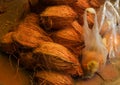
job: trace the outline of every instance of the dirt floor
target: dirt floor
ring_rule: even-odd
[[[25,7],[27,4],[27,0],[18,0],[20,1],[16,0],[0,0],[0,38],[4,35],[9,31],[13,29],[13,27],[15,27],[18,23],[22,15],[23,16],[25,12]],[[0,85],[30,85],[30,79],[25,71],[23,71],[23,69],[17,67],[18,64],[16,63],[18,62],[14,63],[13,62],[10,58],[9,60],[7,55],[3,55],[0,51]]]
[[[0,0],[0,38],[10,30],[14,29],[12,28],[14,27],[18,24],[21,17],[22,16],[27,12],[28,8],[28,4],[27,0]],[[30,84],[32,85],[32,83],[30,83],[30,78],[25,71],[23,71],[20,67],[19,70],[18,75],[15,73],[17,73],[17,69],[16,66],[18,65],[13,64],[13,68],[11,65],[10,61],[7,57],[7,55],[5,55],[1,54],[1,51],[0,54],[0,85],[30,85]],[[92,85],[120,85],[120,59],[114,59],[114,60],[112,59],[106,66],[102,71],[102,72],[98,73],[104,78],[99,77],[101,76],[96,75],[92,78],[87,80],[76,80],[76,84],[74,85],[89,85],[87,84]]]

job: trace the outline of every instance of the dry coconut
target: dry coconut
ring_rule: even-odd
[[[44,67],[45,68],[49,70],[54,70],[67,73],[67,74],[76,75],[80,75],[78,76],[82,75],[82,70],[80,64],[78,60],[68,49],[61,45],[56,43],[50,42],[44,42],[46,43],[42,43],[39,47],[35,49],[33,53],[35,54],[35,56],[37,63]]]
[[[73,81],[71,77],[67,75],[59,73],[47,71],[39,71],[41,72],[37,72],[35,75],[35,80],[37,81],[37,85],[74,85]]]
[[[88,24],[90,28],[91,30],[94,24],[94,15],[90,13],[87,13],[87,18]],[[81,14],[79,18],[78,16],[78,22],[83,25],[83,20],[84,16],[82,15]]]
[[[90,7],[89,2],[88,4],[88,0],[78,0],[77,2],[72,4],[72,5],[75,9],[76,10],[79,12],[83,9],[84,10],[89,7]]]
[[[25,23],[30,23],[34,24],[39,25],[39,15],[38,15],[34,13],[31,13],[27,15],[24,20]]]
[[[43,11],[40,15],[40,21],[41,19],[40,23],[42,26],[43,24],[43,26],[46,30],[50,30],[52,28],[56,29],[60,29],[67,26],[71,26],[70,25],[77,16],[77,15],[71,8],[71,7],[64,5],[60,5],[58,6],[52,6],[45,9],[45,11]]]
[[[16,47],[14,43],[13,44],[12,36],[14,32],[10,32],[8,33],[1,38],[0,45],[1,50],[5,52],[5,53],[12,54],[16,51]]]
[[[47,35],[39,26],[32,24],[25,23],[21,23],[18,27],[18,29],[14,32],[12,37],[14,41],[18,43],[24,47],[27,48],[33,48],[38,47],[41,42],[48,41],[52,41]]]
[[[39,1],[46,5],[57,5],[70,4],[76,2],[78,0],[51,0],[45,1],[47,0],[43,0]]]
[[[54,42],[55,41],[57,43],[61,44],[71,50],[72,52],[78,56],[80,55],[80,52],[84,45],[82,44],[84,43],[83,38],[82,31],[82,27],[79,27],[78,31],[79,29],[81,32],[81,33],[77,31],[74,27],[67,27],[65,28],[60,30],[52,34],[51,36]]]
[[[91,7],[95,8],[99,8],[103,3],[104,5],[105,0],[91,0],[87,3],[89,3]]]

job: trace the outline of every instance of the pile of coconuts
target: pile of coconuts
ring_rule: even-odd
[[[19,24],[18,26],[14,28],[15,29],[11,31],[3,36],[0,41],[0,49],[5,53],[11,55],[16,55],[17,59],[20,63],[20,66],[24,67],[25,69],[33,72],[33,76],[35,84],[36,85],[74,85],[74,81],[76,77],[80,78],[82,79],[85,74],[83,67],[81,63],[82,55],[81,56],[82,50],[85,46],[84,44],[83,33],[83,15],[86,8],[91,7],[95,8],[97,10],[104,2],[104,0],[98,1],[100,0],[47,0],[29,0],[30,4],[31,11],[24,18]],[[94,21],[92,14],[88,14],[87,19],[88,17],[88,22],[89,26],[93,27]]]

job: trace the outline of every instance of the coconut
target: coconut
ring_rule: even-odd
[[[50,42],[45,42],[43,43],[37,48],[32,52],[35,54],[35,58],[36,58],[38,64],[39,64],[45,68],[49,70],[54,70],[67,73],[67,74],[76,75],[82,75],[82,70],[80,64],[78,60],[68,49],[61,45],[56,43]]]
[[[74,10],[78,10],[76,11],[81,13],[82,8],[84,10],[89,7],[90,7],[90,6],[87,0],[78,0],[78,1],[72,4],[72,6],[76,9]]]
[[[38,15],[34,13],[31,13],[27,15],[24,20],[24,23],[30,23],[39,25],[39,16]]]
[[[12,54],[16,51],[16,49],[14,42],[13,44],[12,36],[14,32],[10,32],[8,33],[2,37],[0,42],[0,46],[3,52],[4,51],[5,53]]]
[[[90,0],[89,3],[91,7],[98,8],[103,4],[104,4],[105,0]]]
[[[33,48],[38,47],[41,42],[48,41],[52,41],[42,29],[36,25],[35,25],[31,23],[32,24],[26,23],[21,23],[18,27],[18,29],[14,32],[12,37],[14,41],[15,42],[16,42],[23,47],[28,48]]]
[[[75,54],[78,56],[79,54],[80,56],[80,52],[83,46],[84,40],[83,42],[82,28],[83,27],[79,27],[78,31],[79,30],[82,32],[80,33],[76,30],[75,29],[75,28],[71,26],[72,27],[67,27],[56,32],[51,35],[52,38],[54,42],[61,44],[69,49]]]
[[[59,5],[70,4],[76,2],[78,0],[47,0],[49,1],[43,0],[41,0],[39,1],[45,5]]]
[[[77,16],[75,12],[71,9],[71,7],[64,5],[61,5],[57,6],[52,6],[45,9],[45,11],[43,11],[40,15],[40,21],[41,19],[40,23],[42,26],[43,24],[43,26],[46,30],[50,30],[52,28],[56,29],[60,29],[67,26],[71,26],[70,25],[76,17]]]
[[[94,24],[94,15],[88,12],[87,15],[87,21],[90,28],[92,29],[92,28]],[[81,14],[79,18],[78,16],[78,21],[82,26],[84,22],[83,23],[84,16],[82,15]]]
[[[59,73],[47,71],[39,71],[41,72],[37,72],[35,75],[35,80],[37,81],[37,85],[74,85],[73,82],[72,78],[69,76],[68,75]]]
[[[90,6],[87,0],[78,0],[78,1],[70,5],[78,15],[79,16],[78,19],[80,24],[82,24],[80,22],[83,22],[83,19],[80,19],[83,17],[80,16],[82,15],[83,15],[85,9],[89,7],[90,7]],[[80,18],[79,20],[79,17],[82,17]]]

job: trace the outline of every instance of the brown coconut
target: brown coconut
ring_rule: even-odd
[[[82,70],[80,64],[78,60],[68,49],[61,45],[56,43],[50,42],[44,42],[46,43],[42,43],[39,47],[35,49],[33,53],[34,53],[36,57],[35,57],[38,63],[39,64],[45,68],[49,70],[54,70],[62,72],[66,72],[64,73],[74,75],[80,75],[78,76],[82,75]]]
[[[24,23],[30,23],[39,25],[39,15],[38,15],[34,13],[31,13],[27,15],[26,16],[24,20]]]
[[[71,25],[71,27],[67,27],[56,32],[51,35],[52,38],[54,42],[61,44],[66,47],[70,50],[75,54],[77,55],[75,56],[79,56],[81,52],[82,47],[83,49],[83,44],[84,42],[82,32],[83,34],[82,30],[84,29],[80,26],[75,25],[78,27],[77,31],[74,27],[76,26],[72,27]]]
[[[57,5],[70,4],[76,2],[78,0],[47,0],[49,1],[43,0],[41,0],[39,1],[45,5]]]
[[[105,0],[91,0],[87,3],[89,3],[91,7],[98,8],[103,4],[104,4]]]
[[[78,17],[79,15],[78,20],[81,25],[83,25],[83,16],[85,9],[91,7],[96,8],[97,11],[97,7],[98,8],[103,4],[105,0],[100,0],[102,1],[96,0],[89,0],[91,1],[87,0],[78,0],[77,2],[72,4],[71,6],[75,11],[78,15]],[[93,25],[93,20],[94,22],[93,15],[88,13],[88,21],[89,25]]]
[[[87,15],[87,21],[90,28],[92,29],[92,28],[94,24],[94,15],[88,12]],[[80,15],[80,17],[78,17],[78,21],[82,26],[84,23],[84,19],[83,21],[84,17],[83,15]]]
[[[82,20],[84,19],[80,19],[82,18],[81,15],[85,14],[84,13],[84,11],[85,9],[90,7],[90,6],[87,0],[78,0],[78,1],[70,5],[78,15],[78,18],[80,25],[81,23],[80,22],[84,21]],[[80,16],[81,18],[79,19]]]
[[[89,7],[90,7],[89,2],[88,4],[88,0],[78,0],[78,1],[74,3],[71,5],[74,9],[75,10],[79,13],[80,12],[81,14],[82,10],[84,10]]]
[[[36,81],[37,85],[74,85],[72,78],[69,76],[68,75],[55,72],[45,71],[39,71],[41,72],[37,72],[35,75],[35,79],[37,82]]]
[[[72,8],[66,5],[60,5],[58,6],[52,6],[45,9],[45,11],[43,11],[40,15],[40,21],[41,19],[40,23],[42,26],[43,24],[43,26],[46,30],[50,30],[52,28],[56,29],[60,29],[64,27],[69,26],[77,16],[77,14],[71,9]]]
[[[30,24],[28,23],[21,23],[18,27],[18,29],[14,32],[12,37],[14,41],[15,42],[16,42],[23,47],[28,48],[34,48],[38,46],[39,46],[40,43],[46,41],[52,41],[42,29],[38,26],[31,23]]]
[[[8,33],[1,38],[0,44],[1,50],[5,52],[6,53],[12,54],[16,51],[16,47],[14,43],[13,44],[12,36],[14,32],[10,32]]]

